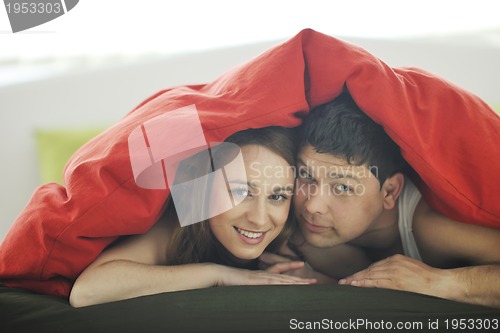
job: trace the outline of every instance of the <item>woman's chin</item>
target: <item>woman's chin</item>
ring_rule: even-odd
[[[265,247],[260,248],[259,246],[259,249],[241,249],[241,248],[236,251],[231,251],[232,255],[237,258],[241,260],[254,260],[260,257],[264,251]]]

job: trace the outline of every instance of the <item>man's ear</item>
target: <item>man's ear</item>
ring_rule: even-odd
[[[381,191],[384,197],[384,209],[392,209],[396,205],[399,195],[400,195],[404,185],[404,174],[398,172],[393,175],[387,178],[383,184]]]

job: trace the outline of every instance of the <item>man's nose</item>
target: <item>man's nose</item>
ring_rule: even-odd
[[[323,193],[319,187],[316,187],[312,189],[311,188],[305,193],[306,197],[304,201],[304,207],[307,212],[312,215],[315,214],[324,214],[328,211],[327,197],[326,193]]]

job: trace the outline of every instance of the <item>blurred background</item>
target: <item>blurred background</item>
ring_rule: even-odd
[[[6,10],[0,8],[0,151],[3,160],[0,166],[0,242],[36,187],[49,180],[43,168],[51,158],[46,151],[57,146],[58,141],[43,140],[50,134],[62,132],[92,133],[113,124],[144,99],[161,89],[176,85],[203,83],[213,80],[231,68],[290,38],[307,27],[361,46],[391,66],[417,66],[438,74],[477,94],[494,107],[500,106],[500,2],[495,0],[432,0],[406,1],[384,0],[308,0],[271,0],[235,1],[221,0],[189,1],[141,0],[131,1],[109,0],[81,0],[73,10],[52,21],[22,32],[12,34]]]

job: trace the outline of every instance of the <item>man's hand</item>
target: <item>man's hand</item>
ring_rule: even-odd
[[[450,287],[453,286],[452,279],[449,271],[431,267],[417,260],[401,255],[394,255],[370,265],[369,267],[353,275],[340,280],[338,284],[374,288],[381,288],[413,292],[440,297],[445,297],[449,292]]]

